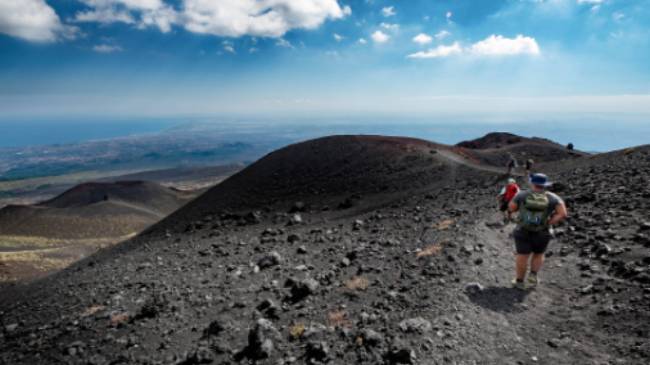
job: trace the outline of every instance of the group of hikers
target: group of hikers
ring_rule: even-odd
[[[516,221],[517,225],[513,233],[515,243],[516,261],[515,277],[512,281],[512,286],[518,289],[533,288],[539,283],[538,274],[542,267],[546,250],[552,237],[552,227],[563,221],[567,216],[567,209],[563,200],[556,194],[547,190],[553,185],[545,174],[532,172],[533,160],[526,161],[525,174],[528,180],[529,190],[521,190],[513,174],[513,170],[517,169],[517,162],[512,156],[508,164],[507,182],[497,197],[499,204],[499,209],[504,215],[504,221],[507,225],[512,219],[514,213],[518,213]]]

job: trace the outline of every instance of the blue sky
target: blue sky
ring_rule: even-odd
[[[533,115],[559,115],[583,118],[592,115],[614,115],[633,120],[646,120],[650,113],[650,0],[326,0],[0,0],[0,108],[5,116],[88,115],[160,116],[229,114],[244,115],[397,115],[482,118],[521,118]]]

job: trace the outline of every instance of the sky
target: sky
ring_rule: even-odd
[[[650,0],[172,0],[0,0],[0,109],[3,117],[230,115],[283,116],[376,115],[500,120],[544,117],[594,118],[648,122],[650,114]]]

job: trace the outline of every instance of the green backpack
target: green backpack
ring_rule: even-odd
[[[541,232],[548,229],[549,211],[548,213],[550,202],[546,193],[531,192],[526,197],[519,211],[519,227],[527,231],[534,232]]]

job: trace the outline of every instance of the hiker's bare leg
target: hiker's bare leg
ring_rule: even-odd
[[[530,256],[529,254],[523,255],[517,254],[516,257],[516,278],[519,280],[523,280],[527,271],[528,263]]]
[[[540,271],[544,262],[544,254],[533,254],[533,256],[531,262],[531,271],[536,272],[536,273]]]

